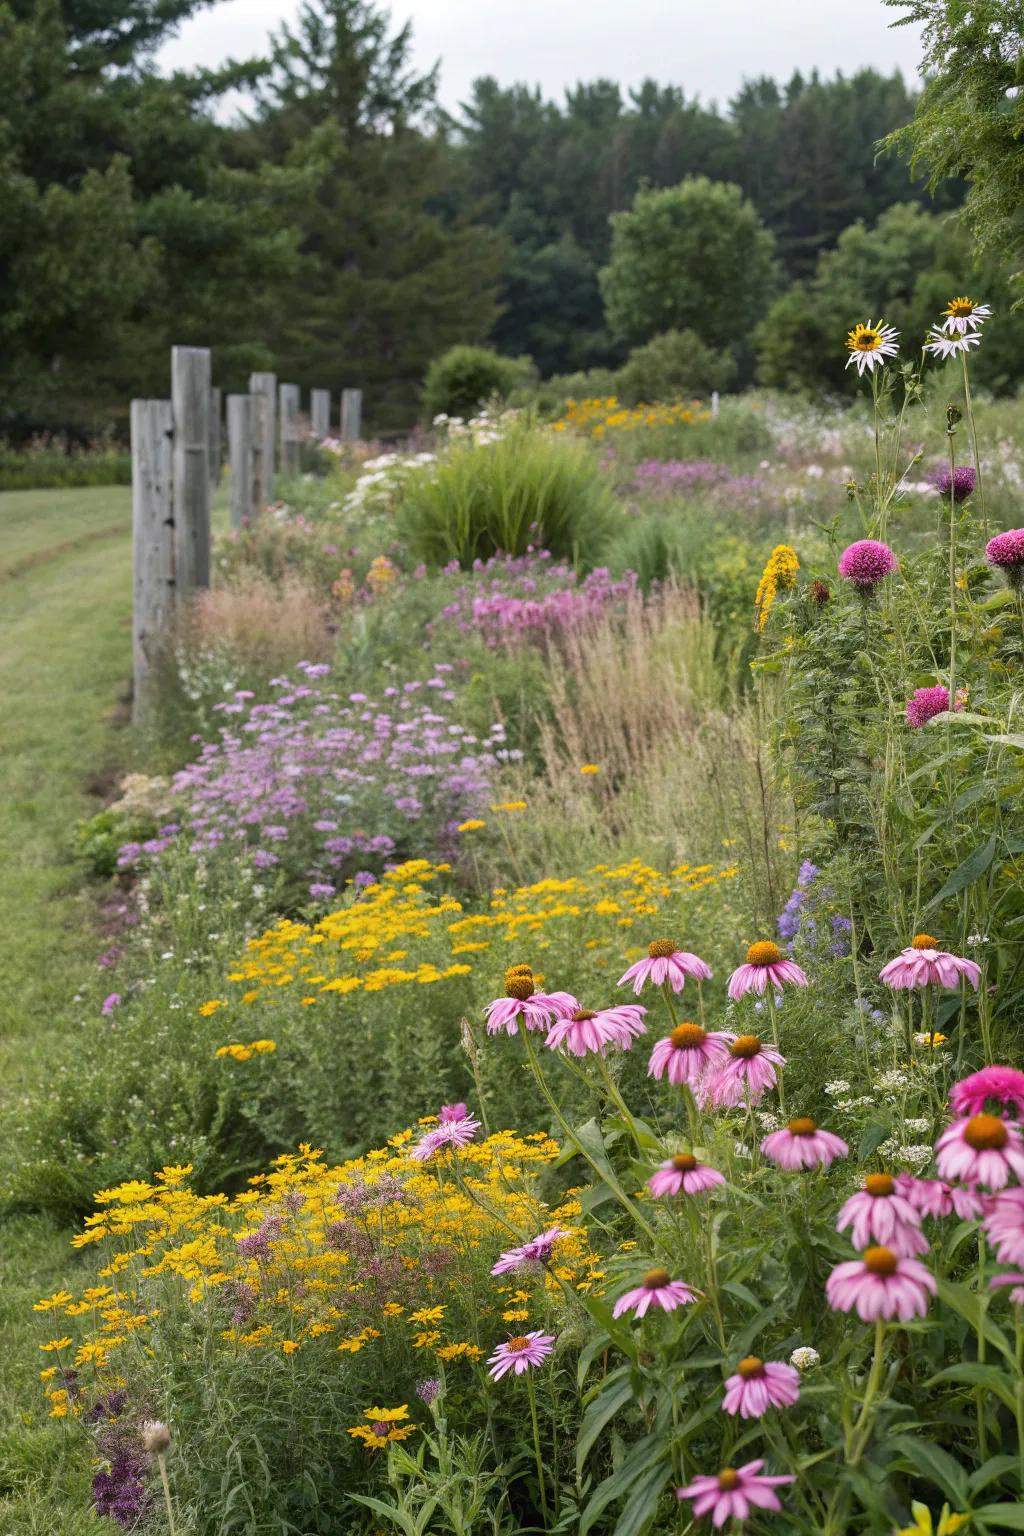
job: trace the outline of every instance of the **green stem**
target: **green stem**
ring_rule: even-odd
[[[543,1526],[544,1530],[548,1530],[548,1518],[543,1460],[541,1446],[532,1368],[527,1368],[527,1385],[532,1425],[537,1474],[538,1478]]]
[[[166,1458],[164,1454],[159,1454],[157,1459],[164,1497],[168,1523],[169,1536],[175,1536],[176,1529],[175,1524],[170,1490],[166,1467]]]
[[[850,1465],[856,1465],[866,1446],[870,1435],[870,1412],[881,1383],[884,1363],[884,1344],[886,1325],[884,1320],[880,1319],[875,1322],[874,1352],[870,1372],[860,1413],[849,1438],[847,1460]]]
[[[955,708],[956,696],[956,574],[957,517],[954,485],[955,461],[954,430],[950,429],[947,434],[949,453],[949,464],[951,480],[950,493],[949,572],[950,638],[949,704],[951,708]]]
[[[967,354],[965,349],[961,354],[965,403],[965,407],[975,466],[978,497],[981,509],[983,529],[983,539],[988,540],[988,524],[982,477],[982,469],[969,381]]]
[[[977,1356],[979,1363],[984,1364],[986,1357],[986,1342],[984,1330],[988,1298],[985,1283],[985,1240],[979,1231],[978,1242],[978,1303]],[[978,1446],[980,1463],[984,1463],[987,1458],[987,1436],[984,1409],[984,1390],[979,1382],[975,1393]]]
[[[1015,1349],[1017,1373],[1015,1388],[1015,1415],[1017,1428],[1018,1450],[1018,1476],[1020,1489],[1024,1492],[1024,1328],[1022,1328],[1022,1307],[1016,1304],[1014,1311],[1015,1315]]]

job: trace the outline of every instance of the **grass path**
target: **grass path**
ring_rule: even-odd
[[[71,860],[71,833],[77,820],[98,808],[87,787],[113,766],[126,738],[111,730],[111,719],[123,710],[130,671],[131,574],[130,491],[122,487],[0,494],[0,847],[0,1107],[44,1072],[48,1039],[73,1027],[75,987],[95,960],[96,944],[88,898],[80,892]],[[66,1234],[39,1218],[17,1217],[0,1229],[0,1532],[5,1536],[97,1536],[111,1525],[92,1516],[80,1469],[65,1462],[63,1433],[42,1411],[31,1304],[73,1270]]]

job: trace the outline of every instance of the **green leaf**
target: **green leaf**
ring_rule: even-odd
[[[626,1448],[624,1463],[598,1486],[582,1514],[578,1536],[586,1536],[609,1504],[631,1492],[638,1480],[652,1472],[654,1466],[660,1466],[663,1481],[669,1453],[668,1443],[655,1438],[647,1437]]]
[[[973,1331],[977,1332],[982,1320],[978,1297],[965,1286],[937,1277],[937,1294],[942,1303],[949,1306],[969,1323]],[[993,1344],[1010,1364],[1015,1367],[1015,1353],[1004,1333],[991,1319],[986,1312],[984,1319],[984,1335],[987,1341]]]
[[[938,1486],[958,1510],[964,1509],[968,1502],[967,1482],[965,1470],[952,1456],[933,1442],[921,1436],[899,1435],[894,1437],[891,1443],[910,1463],[915,1470]]]
[[[633,1391],[628,1369],[623,1367],[623,1379],[616,1381],[612,1378],[583,1414],[578,1434],[576,1458],[577,1476],[581,1475],[585,1460],[591,1449],[610,1420],[633,1399]]]
[[[993,835],[975,847],[952,874],[934,898],[927,904],[926,911],[940,905],[943,901],[974,883],[988,871],[995,854],[998,839]]]
[[[997,1396],[1013,1414],[1016,1410],[1015,1395],[1006,1374],[996,1366],[979,1362],[963,1362],[936,1373],[928,1382],[928,1386],[941,1381],[951,1381],[985,1388]]]
[[[863,1130],[858,1147],[858,1155],[861,1160],[869,1158],[889,1135],[891,1131],[891,1123],[882,1124],[877,1122],[871,1122]]]
[[[613,1536],[639,1536],[653,1516],[664,1494],[668,1466],[654,1465],[637,1484],[626,1503],[615,1526]]]
[[[1014,1503],[988,1505],[972,1511],[972,1522],[986,1526],[992,1526],[1017,1530],[1024,1530],[1024,1503],[1014,1502]]]
[[[1018,749],[1024,750],[1024,733],[1007,733],[1003,734],[986,734],[983,739],[994,744],[1014,747]]]
[[[969,1477],[968,1485],[972,1498],[991,1483],[1007,1474],[1016,1474],[1019,1466],[1019,1459],[1017,1455],[998,1455],[990,1458]]]

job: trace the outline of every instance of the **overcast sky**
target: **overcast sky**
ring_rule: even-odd
[[[899,13],[876,0],[624,0],[396,0],[391,9],[396,21],[412,19],[416,62],[423,67],[441,60],[441,99],[451,109],[466,97],[473,78],[489,73],[505,84],[523,80],[555,97],[577,81],[609,76],[628,86],[648,76],[724,106],[744,78],[765,73],[786,79],[794,68],[830,74],[871,65],[887,73],[898,67],[913,82],[920,56],[919,29],[889,25]],[[188,21],[159,57],[164,68],[210,65],[263,52],[267,33],[298,10],[298,0],[223,0]]]

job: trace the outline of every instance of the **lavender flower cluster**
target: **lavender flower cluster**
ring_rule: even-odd
[[[506,748],[504,726],[496,723],[482,741],[457,722],[451,707],[457,698],[450,664],[438,663],[431,678],[386,688],[379,702],[357,692],[342,697],[326,682],[331,668],[324,664],[300,663],[300,679],[279,676],[271,681],[278,694],[271,702],[259,702],[245,689],[215,708],[231,718],[214,741],[204,743],[196,760],[176,775],[171,788],[181,804],[180,833],[161,840],[157,855],[173,842],[200,856],[231,849],[256,871],[278,870],[286,879],[305,882],[312,896],[328,898],[347,877],[366,885],[385,864],[408,853],[452,853],[458,824],[484,808],[495,764],[518,755]],[[122,868],[138,863],[145,850],[129,843],[119,851]]]
[[[476,633],[491,647],[550,642],[582,621],[600,615],[610,607],[626,601],[637,592],[637,576],[631,570],[615,581],[606,568],[595,569],[582,582],[567,564],[552,562],[549,552],[540,551],[517,557],[496,557],[474,565],[473,576],[462,584],[431,627],[448,624],[467,634]]]
[[[849,935],[852,927],[850,920],[839,914],[827,914],[822,909],[831,898],[832,892],[829,888],[815,886],[820,869],[807,859],[800,866],[795,887],[777,919],[777,930],[791,953],[799,937],[803,947],[817,947],[824,940],[828,953],[836,957],[844,957],[850,953]]]
[[[712,494],[716,499],[755,503],[763,488],[763,482],[755,476],[737,476],[724,464],[702,460],[684,461],[648,459],[640,462],[635,468],[630,490],[655,497],[684,496],[689,493],[699,492]]]

